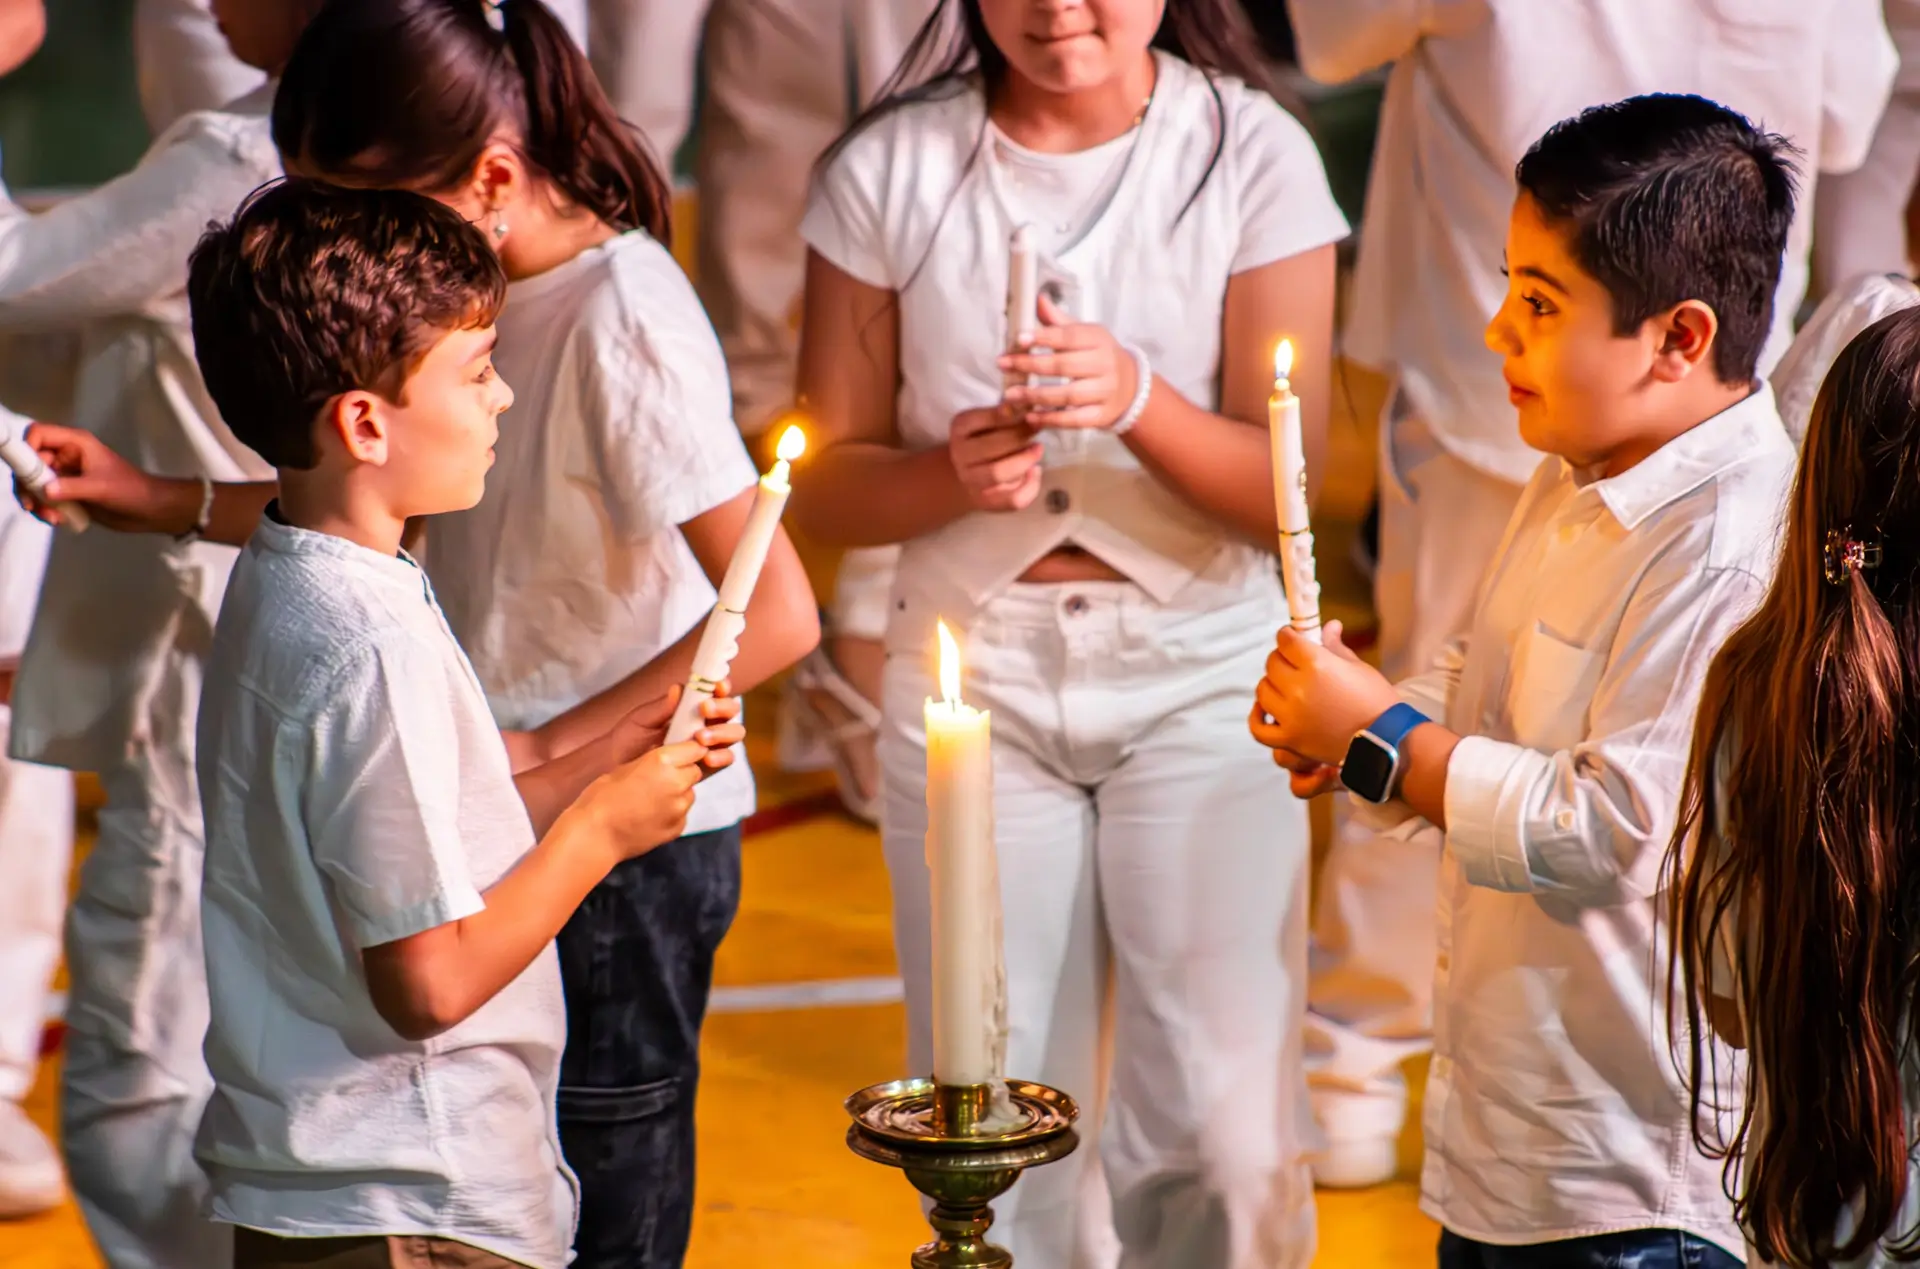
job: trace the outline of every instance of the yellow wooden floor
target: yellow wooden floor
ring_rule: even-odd
[[[706,1025],[700,1102],[699,1208],[690,1263],[693,1269],[737,1269],[778,1263],[784,1269],[898,1269],[927,1232],[910,1189],[896,1173],[855,1159],[844,1146],[843,1096],[867,1084],[904,1075],[903,1010],[898,1004],[720,1013]],[[724,988],[881,977],[894,974],[885,872],[876,835],[834,815],[824,815],[750,837],[745,846],[745,890],[739,919],[719,958],[717,980]],[[1417,1132],[1411,1127],[1402,1143],[1402,1179],[1372,1192],[1320,1196],[1321,1242],[1316,1265],[1336,1269],[1395,1269],[1432,1262],[1436,1230],[1416,1209]],[[1372,468],[1372,439],[1354,420],[1370,417],[1379,386],[1350,374],[1336,416],[1332,477],[1319,514],[1320,571],[1332,611],[1357,628],[1367,623],[1364,587],[1347,560],[1353,525],[1364,509]],[[44,1218],[0,1224],[0,1269],[95,1269],[100,1263],[71,1205]],[[768,751],[769,729],[754,738],[763,805],[788,805],[825,789],[822,778],[779,776]],[[28,1105],[37,1121],[52,1130],[57,1059],[46,1062]],[[691,263],[693,218],[683,205],[676,254]],[[830,574],[830,560],[809,550],[809,570],[823,582]],[[770,701],[755,704],[754,718],[770,719]],[[80,849],[91,839],[84,811]],[[83,806],[96,794],[83,780]]]

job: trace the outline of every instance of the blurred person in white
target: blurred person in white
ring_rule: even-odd
[[[1899,69],[1893,92],[1866,157],[1857,169],[1820,182],[1814,199],[1814,294],[1823,296],[1868,274],[1910,274],[1913,270],[1913,244],[1908,241],[1907,207],[1920,179],[1920,0],[1884,0],[1885,19],[1899,54]]]
[[[1531,0],[1288,0],[1302,66],[1315,80],[1339,84],[1391,63],[1342,351],[1394,381],[1380,424],[1381,554],[1375,585],[1382,669],[1395,680],[1423,669],[1468,620],[1484,562],[1494,556],[1537,454],[1522,443],[1497,358],[1487,355],[1481,335],[1508,290],[1501,263],[1518,159],[1549,125],[1594,104],[1653,91],[1700,94],[1765,123],[1801,149],[1808,178],[1861,163],[1892,84],[1896,57],[1876,0],[1595,0],[1575,5]],[[1306,1043],[1317,1117],[1326,1140],[1315,1169],[1320,1185],[1365,1187],[1391,1178],[1408,1096],[1400,1064],[1431,1047],[1438,848],[1432,840],[1383,838],[1343,815],[1319,880]],[[1785,351],[1807,282],[1812,199],[1796,215],[1777,295],[1773,336],[1759,365],[1764,377]]]
[[[0,890],[0,1220],[33,1215],[59,1205],[66,1193],[58,1152],[19,1105],[34,1084],[49,987],[58,958],[73,834],[73,784],[69,772],[8,759],[3,755],[11,725],[10,701],[19,654],[25,641],[49,547],[48,529],[5,498],[0,496],[0,876],[6,883]],[[0,0],[0,76],[12,72],[36,51],[45,35],[46,15],[41,0]],[[0,411],[0,429],[19,436],[27,421],[9,411]]]
[[[936,7],[932,0],[712,0],[703,56],[705,75],[698,171],[700,225],[698,286],[728,359],[738,422],[749,437],[759,434],[792,405],[806,250],[799,232],[814,161],[895,73],[915,33]],[[781,761],[790,768],[834,764],[846,809],[868,823],[877,819],[878,775],[874,756],[887,603],[899,550],[892,546],[848,551],[839,569],[828,614],[831,639],[797,668],[782,714]]]
[[[137,0],[134,25],[136,66],[141,103],[152,135],[160,138],[178,119],[192,112],[222,108],[261,87],[266,73],[234,54],[216,16],[214,0]],[[588,0],[552,0],[549,6],[585,48],[588,36]],[[681,3],[697,9],[697,0],[664,0],[663,9]]]
[[[19,1105],[34,1084],[49,987],[58,960],[74,825],[72,774],[63,770],[0,758],[0,876],[7,880],[0,892],[0,1221],[35,1214],[57,1206],[65,1197],[63,1171],[55,1148]],[[17,656],[25,640],[49,546],[49,530],[8,498],[0,498],[0,747],[10,727],[9,701]],[[15,416],[0,421],[18,435],[26,421]]]
[[[710,0],[589,0],[589,54],[596,75],[621,116],[641,130],[663,167],[669,171],[692,126],[701,38]]]
[[[199,920],[202,821],[194,774],[194,735],[202,665],[235,551],[186,538],[62,532],[57,535],[13,690],[11,757],[99,774],[105,794],[98,835],[67,917],[66,952],[70,984],[61,1104],[62,1136],[71,1185],[95,1241],[112,1269],[220,1269],[230,1241],[200,1214],[207,1186],[190,1150],[210,1082],[201,1048],[208,1011]],[[188,478],[261,479],[272,472],[222,424],[194,364],[184,296],[187,256],[208,222],[227,217],[246,194],[281,171],[267,126],[271,80],[244,99],[179,119],[130,173],[37,215],[0,201],[0,333],[70,331],[77,355],[66,399],[34,407],[41,416],[83,428],[153,471]],[[214,9],[236,58],[270,75],[282,63],[319,0],[216,0]],[[4,396],[17,367],[8,364],[0,384]]]

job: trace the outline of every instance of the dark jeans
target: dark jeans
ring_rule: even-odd
[[[561,1067],[558,1115],[563,1154],[581,1181],[581,1215],[573,1269],[679,1269],[686,1252],[694,1210],[695,1099],[699,1070],[699,1040],[711,985],[714,956],[738,909],[741,874],[741,828],[684,837],[617,867],[585,900],[557,938],[570,1029]]]
[[[1743,1261],[1715,1245],[1688,1233],[1665,1229],[1648,1229],[1521,1246],[1503,1246],[1474,1242],[1443,1229],[1438,1248],[1438,1269],[1739,1269]]]

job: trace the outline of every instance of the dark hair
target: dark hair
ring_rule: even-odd
[[[952,95],[979,81],[990,101],[1008,76],[1009,62],[992,39],[981,12],[980,0],[939,0],[875,100],[822,155],[817,166],[824,168],[867,128],[906,104]],[[1225,118],[1215,75],[1229,75],[1278,97],[1278,90],[1260,59],[1258,43],[1238,0],[1168,0],[1151,46],[1180,58],[1207,74],[1218,117]],[[1186,204],[1189,208],[1217,166],[1225,144],[1225,126],[1219,127],[1206,169]],[[1304,121],[1305,113],[1290,102],[1293,113]]]
[[[427,351],[449,331],[491,325],[505,298],[506,280],[497,255],[479,231],[450,209],[422,195],[396,190],[352,190],[290,178],[252,193],[227,224],[210,226],[190,256],[188,289],[195,354],[210,395],[233,434],[277,468],[309,469],[317,462],[314,420],[329,400],[349,390],[367,390],[399,402],[406,379]]]
[[[325,177],[441,193],[464,181],[487,144],[509,136],[524,159],[575,204],[620,230],[644,229],[663,244],[670,243],[671,187],[637,130],[617,116],[577,44],[540,0],[502,0],[492,8],[502,27],[492,27],[488,0],[330,0],[301,36],[276,90],[272,116],[273,139],[283,155]]]
[[[1920,1228],[1894,1231],[1908,1191],[1913,1109],[1902,1102],[1902,1066],[1916,1059],[1913,1028],[1920,1016],[1920,668],[1920,314],[1911,308],[1878,321],[1848,344],[1821,387],[1792,499],[1782,559],[1763,603],[1714,658],[1705,682],[1675,835],[1665,866],[1673,938],[1669,993],[1685,996],[1687,1073],[1699,1145],[1728,1161],[1726,1178],[1736,1214],[1767,1261],[1814,1267],[1856,1258],[1885,1238],[1902,1261],[1920,1254]],[[1717,948],[1730,946],[1748,1049],[1744,1110],[1730,1141],[1709,1133],[1700,1109],[1723,1084],[1702,1041],[1701,999],[1710,989]],[[1848,1210],[1859,1218],[1843,1243],[1838,1222]],[[1879,556],[1848,550],[1849,541],[1878,547]]]
[[[1616,333],[1623,334],[1689,298],[1709,304],[1718,319],[1713,368],[1723,384],[1743,386],[1751,382],[1772,325],[1774,298],[1794,209],[1796,180],[1793,145],[1780,136],[1761,131],[1739,114],[1698,96],[1654,94],[1592,108],[1551,128],[1518,163],[1516,180],[1548,222],[1571,230],[1573,258],[1610,293]]]

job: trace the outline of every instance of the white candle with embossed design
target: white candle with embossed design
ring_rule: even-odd
[[[1321,617],[1308,504],[1304,448],[1299,399],[1291,390],[1289,377],[1293,361],[1292,342],[1283,340],[1276,351],[1274,390],[1269,402],[1270,439],[1283,580],[1289,608],[1290,626],[1315,643],[1321,642]]]

